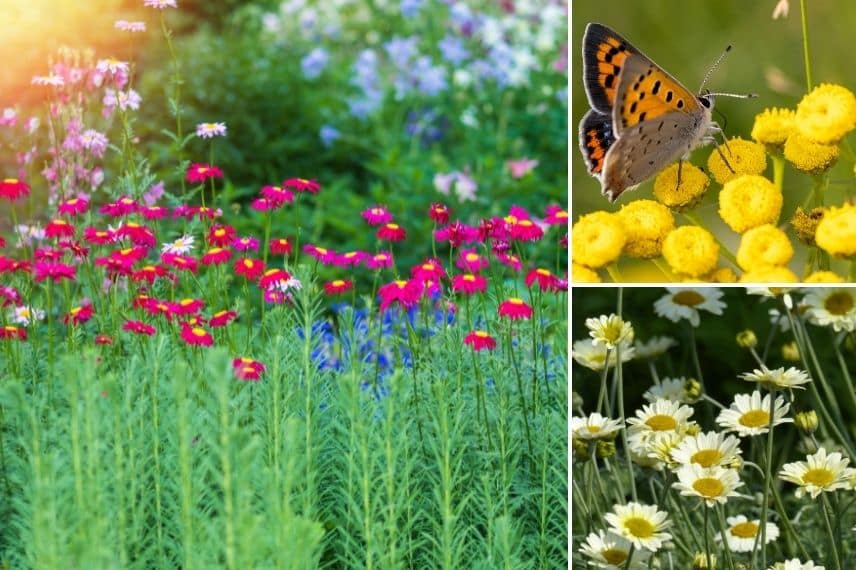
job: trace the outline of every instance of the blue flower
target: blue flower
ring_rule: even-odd
[[[335,141],[339,139],[341,135],[340,131],[331,125],[325,124],[320,128],[319,135],[323,145],[326,147],[330,147]]]
[[[309,52],[301,61],[301,67],[304,77],[308,79],[314,79],[320,76],[329,61],[329,54],[324,48],[318,47]]]
[[[434,65],[430,58],[426,56],[422,56],[415,61],[413,66],[412,75],[416,80],[417,88],[424,94],[428,96],[435,96],[446,89],[448,85],[446,77],[446,68]]]
[[[419,40],[417,36],[411,36],[403,38],[395,36],[383,46],[388,56],[394,65],[400,69],[406,69],[409,65],[412,58],[418,54],[418,42]]]
[[[407,18],[411,18],[417,15],[422,5],[424,0],[401,0],[400,9],[403,17]]]
[[[454,65],[459,65],[470,56],[470,52],[465,48],[462,40],[458,37],[447,34],[438,44],[438,47],[444,60]]]

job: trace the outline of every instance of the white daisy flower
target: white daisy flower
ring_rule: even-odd
[[[700,396],[700,385],[696,380],[681,377],[677,378],[664,378],[659,385],[655,385],[648,389],[643,395],[644,400],[651,402],[661,399],[688,404],[696,402]]]
[[[704,310],[720,316],[726,304],[720,300],[723,295],[722,291],[717,288],[681,287],[667,287],[668,294],[654,302],[655,313],[674,322],[678,322],[683,319],[688,320],[693,327],[698,327],[700,323],[699,311]]]
[[[162,253],[168,253],[182,255],[189,253],[193,249],[194,241],[195,241],[193,237],[189,235],[185,235],[172,242],[163,244],[162,249]]]
[[[45,311],[28,306],[18,306],[13,309],[9,316],[10,319],[13,323],[21,325],[29,325],[35,322],[43,320],[45,317]]]
[[[679,480],[672,486],[686,496],[693,496],[701,498],[707,507],[714,507],[717,503],[725,504],[730,497],[739,495],[735,490],[743,485],[736,470],[717,467],[704,468],[697,464],[691,463],[680,467],[676,473]]]
[[[815,454],[807,456],[807,462],[796,462],[785,464],[779,473],[779,478],[799,485],[795,492],[795,497],[800,498],[807,493],[814,499],[822,492],[829,492],[850,487],[850,478],[856,476],[856,469],[848,468],[849,459],[838,452],[827,454],[825,448],[820,448]]]
[[[690,426],[689,417],[695,412],[691,407],[672,401],[660,399],[649,405],[644,405],[641,409],[636,411],[636,418],[630,418],[626,421],[630,426],[630,431],[634,433],[641,432],[672,432],[683,433]]]
[[[726,521],[728,525],[726,532],[726,537],[728,546],[732,552],[752,552],[755,546],[756,537],[760,531],[760,520],[749,521],[747,517],[743,515],[739,515],[734,517],[727,517]],[[769,544],[777,539],[779,535],[779,529],[774,523],[766,522],[765,544]],[[722,541],[721,534],[717,533],[716,538],[717,543]]]
[[[225,136],[227,131],[226,123],[220,122],[211,123],[207,122],[198,124],[196,128],[196,135],[201,138],[212,138],[216,136]]]
[[[803,384],[810,383],[811,379],[806,372],[791,367],[785,371],[784,367],[775,370],[771,370],[764,366],[760,369],[756,369],[750,373],[745,373],[740,375],[741,379],[752,382],[756,382],[770,389],[797,388],[803,388]]]
[[[652,552],[659,550],[665,543],[671,539],[671,535],[665,531],[671,524],[665,511],[660,511],[655,506],[631,502],[626,505],[615,505],[612,513],[606,513],[604,517],[612,531],[630,541],[638,549],[646,549]]]
[[[637,432],[628,434],[627,445],[631,459],[636,465],[658,471],[662,471],[666,466],[666,459],[670,460],[669,451],[679,442],[683,435],[672,432]]]
[[[596,412],[586,417],[571,417],[571,429],[573,437],[585,440],[609,439],[620,430],[621,424],[619,420],[613,420],[603,416]]]
[[[118,73],[127,74],[129,71],[129,64],[126,62],[118,60],[114,58],[107,59],[101,59],[96,64],[96,70],[105,74],[109,73],[114,75]]]
[[[595,345],[604,344],[609,350],[615,350],[618,345],[632,344],[634,337],[634,332],[631,323],[625,321],[617,315],[612,314],[607,316],[605,315],[595,318],[588,318],[585,323],[590,332],[589,334]]]
[[[605,366],[614,367],[616,362],[616,350],[609,351],[603,344],[595,345],[593,339],[584,339],[573,343],[571,355],[578,364],[595,371],[602,371]],[[622,346],[621,355],[621,361],[626,362],[634,358],[634,348],[629,346],[626,347]],[[609,361],[607,365],[607,352],[609,352]]]
[[[769,570],[825,570],[825,566],[816,565],[810,560],[804,564],[798,559],[795,558],[788,561],[776,563],[769,568]]]
[[[848,288],[814,288],[802,299],[807,308],[806,315],[810,323],[820,326],[831,326],[835,332],[847,331],[852,333],[856,328],[856,291]]]
[[[761,397],[761,392],[756,390],[751,395],[745,394],[736,395],[734,401],[728,409],[721,411],[716,420],[717,424],[729,431],[736,432],[738,436],[742,437],[760,435],[768,432],[771,421],[770,414],[770,394]],[[773,426],[793,422],[793,418],[787,418],[786,415],[790,407],[780,395],[774,402],[774,410]]]
[[[33,85],[45,86],[49,86],[60,87],[65,85],[64,79],[59,75],[52,73],[46,76],[34,76],[31,81]]]
[[[626,567],[628,556],[630,556],[631,542],[623,537],[613,533],[602,530],[588,534],[584,544],[580,545],[580,553],[589,558],[594,565],[599,568],[617,569]],[[649,551],[634,548],[629,568],[640,570],[647,567],[647,561],[651,555]]]
[[[716,466],[729,467],[740,461],[740,440],[735,436],[711,431],[707,433],[702,433],[692,436],[685,437],[679,445],[673,450],[671,455],[674,461],[683,465],[696,464],[702,467],[707,468]]]
[[[669,349],[678,345],[676,340],[667,336],[655,336],[645,342],[636,340],[634,345],[637,358],[653,359],[663,354]]]

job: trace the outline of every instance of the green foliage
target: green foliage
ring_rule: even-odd
[[[4,379],[0,387],[0,520],[0,562],[14,568],[216,568],[432,568],[565,568],[567,536],[567,364],[561,356],[546,368],[522,361],[518,367],[508,365],[530,341],[528,327],[515,327],[516,347],[470,356],[458,329],[450,327],[409,347],[417,351],[412,369],[399,364],[384,382],[382,397],[372,389],[374,362],[359,362],[340,372],[318,370],[312,354],[320,341],[316,334],[301,335],[319,316],[318,297],[306,286],[292,308],[277,308],[267,313],[250,338],[238,336],[234,343],[254,347],[254,356],[267,365],[265,374],[258,383],[237,381],[224,348],[196,349],[177,344],[169,335],[125,338],[97,349],[78,347],[52,362],[42,357],[44,336],[14,346],[21,371],[12,374],[6,343],[0,363]],[[520,409],[514,370],[525,378],[527,410]],[[476,392],[487,377],[493,382],[482,388],[488,422],[478,409]],[[532,426],[531,443],[523,433],[522,414],[528,412]],[[549,346],[561,346],[566,333],[560,327]]]

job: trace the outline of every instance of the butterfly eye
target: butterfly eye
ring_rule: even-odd
[[[712,105],[710,99],[705,96],[699,96],[698,98],[703,107],[710,109]]]

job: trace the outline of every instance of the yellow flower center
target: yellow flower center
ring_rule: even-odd
[[[468,274],[463,276],[463,280],[468,282],[472,282],[475,281],[475,276],[471,274]]]
[[[396,280],[395,283],[399,289],[403,289],[407,284],[407,282],[402,280]]]
[[[436,267],[432,264],[423,264],[422,268],[425,270],[429,271],[433,271],[435,268]]]
[[[523,304],[523,300],[519,298],[511,298],[507,301],[510,303],[516,305],[521,305]]]
[[[517,225],[522,226],[528,227],[533,225],[533,223],[529,220],[524,219],[517,222]]]
[[[601,427],[597,425],[590,425],[586,428],[589,433],[591,433],[595,434],[600,432],[601,431]]]
[[[737,524],[730,529],[731,534],[739,538],[753,538],[757,535],[758,526],[756,523],[748,522],[743,522]]]
[[[705,449],[697,452],[691,456],[690,461],[706,468],[718,464],[722,458],[722,454],[716,449]]]
[[[225,230],[221,228],[216,230],[215,230],[214,234],[219,237],[222,236],[224,236],[226,232],[225,231]]]
[[[827,298],[824,303],[824,308],[830,313],[834,315],[844,315],[853,309],[854,305],[853,297],[848,292],[836,292]]]
[[[474,253],[470,253],[465,256],[466,261],[473,262],[478,261],[479,257],[477,254]]]
[[[317,246],[316,251],[322,255],[325,255],[327,252],[326,248],[318,247]]]
[[[829,469],[821,468],[819,469],[810,469],[804,474],[802,478],[804,482],[822,488],[826,487],[834,481],[834,475]]]
[[[707,478],[701,478],[695,481],[692,485],[693,489],[701,495],[708,498],[721,496],[726,488],[719,479],[709,477]]]
[[[201,337],[205,337],[207,333],[206,332],[205,330],[201,328],[196,327],[192,329],[192,333],[194,336]]]
[[[82,309],[82,307],[75,307],[70,310],[70,312],[73,316],[74,315],[78,314]]]
[[[694,291],[681,291],[673,295],[672,299],[675,304],[693,307],[702,303],[705,301],[705,297]]]
[[[224,315],[228,312],[225,310],[221,310],[214,314],[215,317],[219,317]]]
[[[546,269],[538,268],[536,271],[539,275],[550,276],[550,271]]]
[[[608,563],[612,565],[617,566],[623,565],[626,561],[627,557],[627,552],[623,550],[616,548],[601,550],[600,554],[604,559]]]
[[[3,182],[7,184],[16,184],[19,182],[18,179],[14,178],[5,178]]]
[[[299,178],[297,180],[302,183],[304,184],[308,184],[310,182],[307,179]]]
[[[481,338],[488,338],[489,336],[489,334],[487,332],[483,331],[477,331],[476,330],[475,335]]]
[[[651,417],[645,421],[645,424],[654,431],[666,431],[673,430],[677,427],[677,423],[673,416],[663,414],[659,414]]]
[[[187,306],[193,304],[194,300],[192,299],[182,299],[179,303],[183,306]]]
[[[392,229],[394,230],[399,228],[400,227],[396,224],[391,223],[386,225],[388,229]]]
[[[745,427],[754,428],[768,426],[770,422],[770,418],[769,413],[762,410],[750,410],[742,415],[739,419],[739,423]]]
[[[336,287],[340,287],[340,286],[344,285],[345,282],[342,280],[337,280],[339,279],[332,281],[332,285]]]
[[[640,517],[631,517],[624,520],[623,526],[634,537],[643,539],[650,538],[654,533],[656,529],[655,527],[648,519]]]

